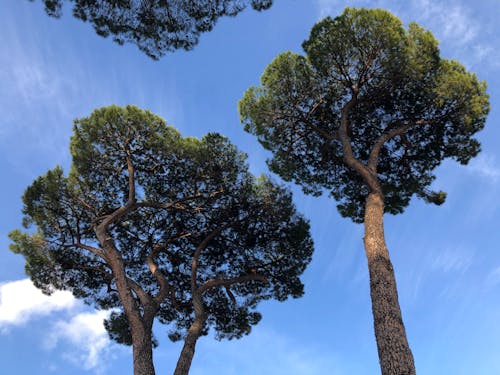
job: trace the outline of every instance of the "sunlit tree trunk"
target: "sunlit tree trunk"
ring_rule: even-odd
[[[174,375],[188,375],[189,371],[195,351],[195,347],[197,340],[200,336],[204,326],[204,321],[199,320],[195,320],[189,329],[179,358],[177,364]]]
[[[368,264],[370,280],[370,290],[375,333],[382,375],[412,375],[416,373],[412,353],[408,343],[400,309],[394,272],[385,241],[383,224],[384,204],[382,196],[376,193],[370,193],[366,200],[364,225],[365,229],[364,243]]]
[[[175,370],[174,375],[187,375],[188,373],[194,356],[196,343],[204,328],[206,320],[206,316],[201,297],[198,293],[193,293],[193,304],[195,311],[195,319],[189,329],[179,358]]]

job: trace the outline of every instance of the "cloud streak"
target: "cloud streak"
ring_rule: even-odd
[[[431,269],[438,272],[445,273],[462,274],[468,270],[472,264],[474,260],[474,253],[469,250],[463,249],[459,248],[450,248],[437,252],[437,253],[430,263]]]

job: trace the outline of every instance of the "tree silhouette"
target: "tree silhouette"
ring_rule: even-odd
[[[114,41],[120,44],[127,42],[136,44],[139,49],[154,59],[158,59],[167,52],[179,49],[190,50],[197,45],[201,34],[212,30],[218,19],[224,16],[235,16],[249,6],[258,11],[270,8],[273,0],[106,0],[91,1],[87,0],[42,0],[48,15],[58,18],[62,15],[63,3],[71,3],[73,15],[82,21],[91,23],[97,34],[106,37],[111,35]]]

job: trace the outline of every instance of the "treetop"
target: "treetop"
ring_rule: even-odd
[[[433,192],[429,188],[435,178],[434,169],[447,157],[465,164],[480,151],[480,143],[472,136],[483,128],[490,107],[485,83],[469,72],[459,62],[440,58],[437,40],[430,33],[413,22],[405,29],[400,20],[390,13],[380,9],[348,8],[339,17],[323,19],[313,27],[309,38],[303,44],[305,55],[285,52],[277,56],[265,70],[259,86],[249,88],[239,104],[240,115],[246,131],[256,135],[263,146],[274,153],[268,164],[272,170],[286,180],[298,183],[306,193],[320,195],[325,189],[337,201],[340,213],[358,222],[363,221],[364,201],[370,190],[379,190],[385,196],[385,211],[394,214],[402,212],[414,194],[438,205],[444,201],[445,192]],[[346,164],[347,154],[354,165]],[[367,178],[377,182],[366,185]],[[363,171],[363,177],[355,169]]]

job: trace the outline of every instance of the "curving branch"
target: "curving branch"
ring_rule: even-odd
[[[369,170],[375,175],[377,174],[377,167],[379,155],[381,150],[385,143],[396,136],[400,136],[407,132],[410,128],[431,123],[430,121],[420,120],[416,120],[405,124],[392,129],[392,130],[385,132],[378,138],[373,147],[370,153],[367,165]],[[399,124],[406,122],[404,121],[398,121]]]
[[[168,296],[173,307],[180,311],[180,306],[175,296],[175,290],[170,284],[165,276],[158,267],[155,260],[159,253],[166,250],[168,244],[178,239],[188,237],[192,235],[192,233],[185,233],[168,241],[168,243],[161,245],[154,245],[152,252],[147,255],[146,261],[151,272],[156,279],[160,287],[158,294],[152,299],[158,307]]]
[[[137,282],[127,276],[125,277],[127,284],[132,291],[136,294],[140,301],[142,306],[145,307],[151,304],[153,300],[153,299]]]
[[[380,194],[381,192],[377,177],[360,161],[355,157],[352,149],[350,136],[348,134],[349,121],[348,116],[351,109],[356,105],[358,88],[354,85],[352,88],[353,94],[351,98],[344,106],[341,111],[341,123],[338,132],[338,137],[342,143],[343,153],[343,159],[347,166],[348,166],[357,172],[363,179],[372,192]]]
[[[193,293],[197,291],[196,281],[197,277],[197,271],[199,258],[202,252],[208,245],[211,240],[218,235],[224,230],[230,227],[237,222],[242,220],[235,220],[219,227],[214,230],[209,234],[205,237],[195,250],[192,261],[191,268],[191,288]]]

